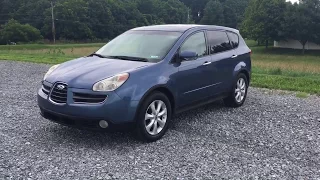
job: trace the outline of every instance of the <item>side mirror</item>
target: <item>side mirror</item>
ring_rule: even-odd
[[[181,61],[186,60],[193,59],[198,57],[197,53],[192,51],[182,51],[184,52],[180,52],[179,57],[180,60],[181,58]]]

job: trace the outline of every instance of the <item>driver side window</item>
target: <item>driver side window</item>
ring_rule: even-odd
[[[205,56],[207,53],[206,43],[205,38],[204,32],[199,32],[195,34],[194,34],[189,37],[188,38],[181,47],[180,50],[180,52],[188,51],[195,52],[198,56],[199,57]]]

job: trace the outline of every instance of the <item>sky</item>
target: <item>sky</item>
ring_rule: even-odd
[[[286,1],[291,1],[293,3],[300,1],[298,0],[288,0]]]

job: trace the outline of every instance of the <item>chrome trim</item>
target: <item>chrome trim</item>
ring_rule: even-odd
[[[82,105],[99,105],[103,104],[108,100],[109,96],[110,95],[106,95],[106,99],[105,97],[104,101],[97,103],[93,103],[79,102],[75,102],[73,97],[74,95],[74,93],[79,93],[77,92],[72,92],[72,96],[73,104]]]
[[[233,55],[231,58],[233,59],[238,57],[238,55]]]
[[[188,94],[193,92],[207,88],[221,84],[223,83],[221,82],[219,83],[218,83],[207,86],[197,89],[186,92],[183,94]]]
[[[42,84],[41,90],[46,92],[43,93],[47,92],[49,94],[47,95],[46,93],[47,97],[50,93],[51,89],[49,90],[47,90]]]
[[[53,84],[50,90],[50,92],[48,96],[49,103],[50,101],[52,104],[59,105],[59,106],[66,105],[68,100],[68,88],[69,90],[68,84],[61,82],[57,82]],[[51,99],[51,95],[53,90],[57,84],[62,84],[67,86],[67,99],[66,103],[59,103],[55,102]]]
[[[202,65],[205,66],[212,64],[212,62],[206,62]]]

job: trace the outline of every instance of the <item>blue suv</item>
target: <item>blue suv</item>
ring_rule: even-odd
[[[86,57],[83,57],[51,67],[44,77],[41,89],[38,92],[38,103],[43,117],[63,125],[99,129],[111,129],[118,125],[130,124],[142,139],[148,141],[155,141],[161,138],[167,130],[173,115],[197,106],[206,104],[216,100],[223,99],[226,106],[233,107],[241,107],[245,101],[250,80],[251,66],[250,50],[237,30],[219,26],[197,25],[159,25],[132,29],[115,38],[96,52]]]

